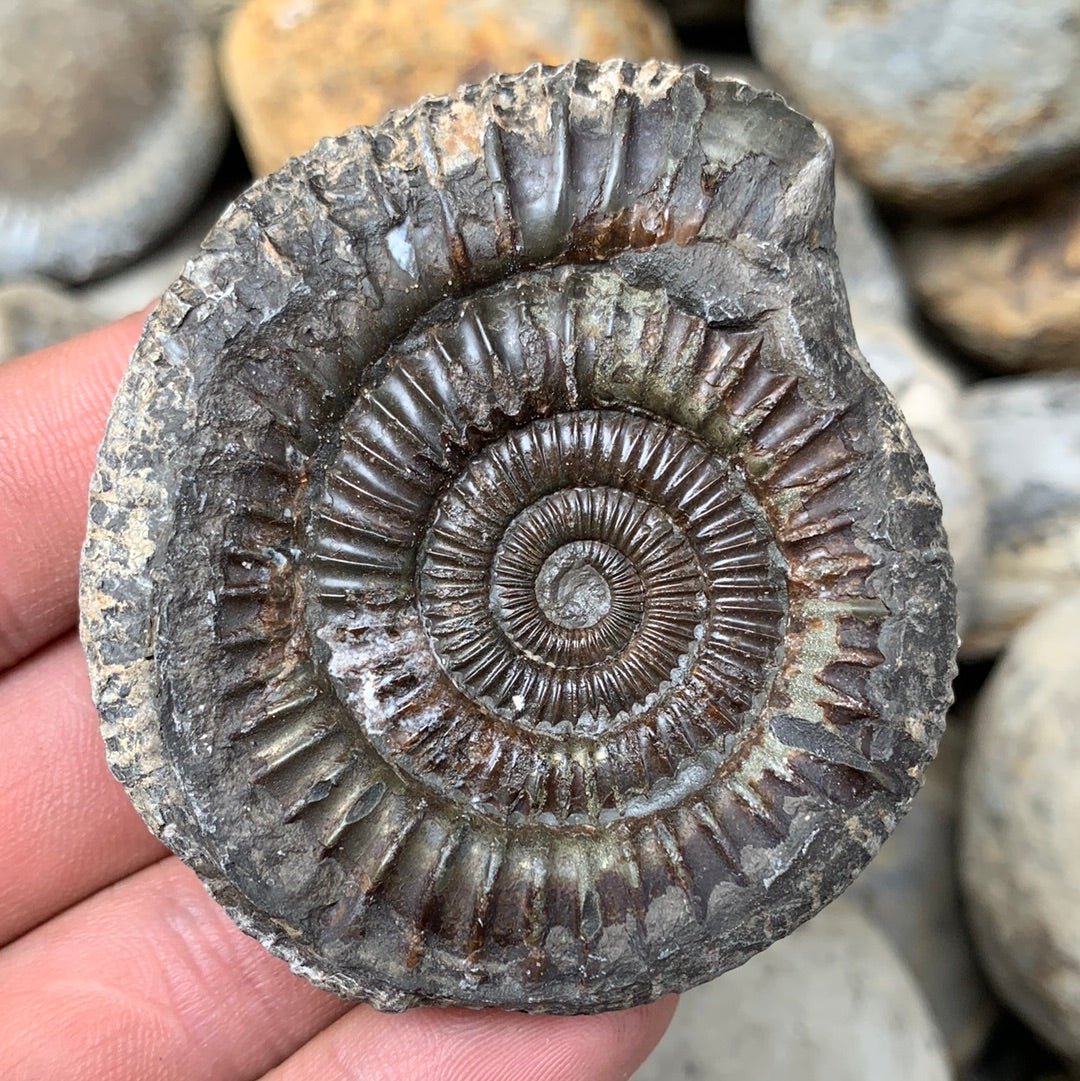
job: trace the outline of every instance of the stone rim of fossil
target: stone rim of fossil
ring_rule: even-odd
[[[82,629],[111,766],[152,828],[196,871],[238,924],[320,986],[392,1010],[427,1001],[581,1013],[640,1003],[718,975],[792,929],[848,885],[908,804],[941,731],[955,652],[954,601],[938,506],[922,459],[886,393],[858,355],[831,249],[831,148],[823,133],[772,95],[665,64],[579,63],[492,79],[320,144],[238,198],[151,317],[116,402],[95,475],[82,577]],[[626,516],[648,527],[627,540]],[[517,457],[546,464],[516,474]]]

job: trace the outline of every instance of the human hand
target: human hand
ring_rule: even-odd
[[[0,1076],[7,1081],[316,1081],[623,1081],[649,1051],[670,1019],[674,999],[624,1012],[577,1018],[534,1017],[495,1011],[427,1008],[388,1016],[317,991],[235,927],[191,873],[150,835],[105,765],[82,654],[76,636],[76,580],[89,477],[109,404],[143,319],[135,316],[51,349],[0,366],[0,595]]]

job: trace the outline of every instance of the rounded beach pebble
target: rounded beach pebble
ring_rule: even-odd
[[[70,281],[82,281],[131,260],[168,232],[197,201],[220,159],[228,129],[211,47],[182,0],[35,0],[31,3],[3,0],[0,4],[0,278],[35,272]]]
[[[90,305],[46,279],[28,278],[0,283],[0,361],[11,359],[61,341],[90,329],[103,321]]]
[[[940,1036],[915,980],[879,930],[847,898],[841,898],[792,935],[741,967],[683,996],[667,1034],[631,1081],[931,1081],[949,1081],[952,1074]]]
[[[577,58],[675,59],[679,51],[664,13],[644,0],[549,0],[542,4],[523,4],[508,0],[321,0],[250,0],[232,16],[221,46],[222,75],[250,163],[257,174],[271,171],[291,156],[308,150],[317,139],[381,119],[389,109],[407,104],[424,95],[448,93],[495,72],[517,70],[533,62],[556,64]]]
[[[1033,371],[1049,369],[1080,369],[1080,181],[1073,181],[995,214],[970,222],[911,225],[904,233],[901,251],[910,280],[926,315],[948,338],[970,355],[1004,371]]]
[[[828,127],[843,158],[880,199],[908,207],[919,214],[968,212],[976,205],[1014,193],[1019,186],[1080,159],[1080,9],[1074,0],[1043,0],[1036,4],[1011,0],[925,0],[842,2],[831,0],[750,0],[748,11],[752,40],[759,60],[801,108]]]
[[[1080,656],[1077,649],[1077,628],[1080,624],[1080,591],[1074,591],[1043,611],[1017,634],[982,692],[976,710],[963,804],[962,869],[972,926],[986,969],[999,994],[1050,1044],[1073,1061],[1080,1061],[1080,726]]]

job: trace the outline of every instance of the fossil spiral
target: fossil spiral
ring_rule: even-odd
[[[495,78],[322,143],[240,197],[150,318],[115,406],[95,477],[82,579],[83,631],[111,765],[150,824],[200,875],[237,922],[320,986],[391,1010],[426,1001],[580,1013],[642,1002],[715,976],[791,930],[848,885],[911,799],[940,732],[955,648],[953,596],[938,506],[917,448],[855,348],[831,240],[831,149],[820,131],[773,96],[667,64],[583,63]]]

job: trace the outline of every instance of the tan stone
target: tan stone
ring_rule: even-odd
[[[537,61],[554,65],[575,58],[677,59],[678,48],[664,16],[640,0],[552,0],[542,5],[523,5],[502,0],[402,0],[251,0],[234,15],[223,39],[221,57],[223,78],[249,160],[255,172],[269,172],[290,156],[306,151],[318,138],[379,120],[387,111],[424,95],[449,93],[462,84],[478,81],[494,71],[518,71]]]
[[[1006,371],[1080,367],[1080,180],[1022,205],[966,225],[915,226],[906,232],[901,250],[913,285],[929,318],[962,348]]]
[[[973,933],[990,979],[1006,1002],[1046,1041],[1075,1063],[1080,1063],[1080,848],[1080,724],[1080,683],[1077,679],[1077,627],[1080,622],[1080,591],[1062,597],[1018,632],[978,699],[967,767],[962,816],[961,868]]]

